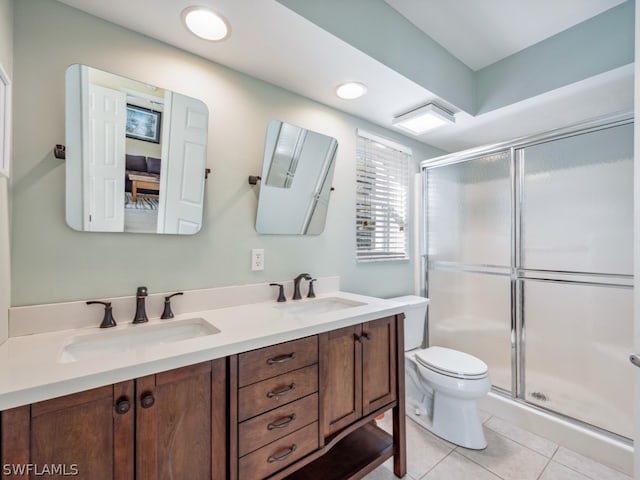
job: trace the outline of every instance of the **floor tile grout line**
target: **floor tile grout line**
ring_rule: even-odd
[[[451,453],[455,451],[455,448],[449,451],[446,455],[435,464],[431,467],[419,477],[419,480],[422,480],[442,462],[451,455]]]
[[[492,475],[502,480],[508,480],[503,477],[499,474],[493,471],[481,464],[477,462],[473,459],[468,457],[462,453],[461,452],[457,452],[460,456],[483,469],[484,470],[488,472]],[[464,447],[458,446],[452,451],[456,451],[461,448],[464,449]]]
[[[552,460],[551,456],[550,458],[549,456],[545,465],[539,474],[536,478],[536,480],[541,480],[541,479],[548,467]]]
[[[524,444],[519,441],[512,438],[504,434],[499,432],[489,426],[483,425],[487,428],[491,430],[495,433],[523,447],[548,459],[552,459],[555,454],[560,446],[560,445],[537,435],[527,431],[528,430],[520,429],[528,433],[534,435],[555,445],[554,452],[549,456]]]
[[[596,464],[611,470],[616,473],[632,480],[634,479],[628,475],[624,472],[598,461],[567,448],[559,445],[555,452],[552,458],[553,461],[591,480],[601,480],[598,478],[594,478],[589,474],[579,471],[573,467],[561,461],[554,458],[560,448],[564,448],[579,455]]]

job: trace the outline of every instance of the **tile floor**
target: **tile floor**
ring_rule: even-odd
[[[466,449],[449,443],[432,434],[407,417],[407,447],[408,453],[407,474],[404,478],[408,480],[633,480],[626,475],[513,425],[497,417],[485,414],[483,423],[488,444],[487,449],[479,451]],[[392,458],[365,477],[365,480],[390,480],[398,478],[393,474]],[[391,417],[388,413],[380,423],[381,427],[391,432]]]

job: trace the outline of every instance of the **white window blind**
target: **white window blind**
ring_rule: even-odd
[[[357,144],[356,175],[357,188],[356,197],[356,252],[358,261],[393,260],[408,258],[407,240],[408,236],[407,219],[408,187],[408,166],[411,153],[407,148],[363,132],[358,130]]]

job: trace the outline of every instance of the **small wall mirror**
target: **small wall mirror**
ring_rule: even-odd
[[[67,68],[66,75],[65,119],[66,126],[66,221],[71,228],[82,231],[178,234],[195,234],[202,226],[208,128],[208,109],[202,101],[167,90],[89,67],[75,64]]]
[[[267,128],[256,223],[257,233],[270,234],[311,235],[323,233],[329,203],[338,141],[334,138],[293,125],[277,121],[271,121]]]

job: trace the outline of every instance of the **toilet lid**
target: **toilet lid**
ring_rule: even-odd
[[[471,355],[451,349],[436,346],[425,349],[418,350],[415,355],[416,361],[423,366],[441,374],[458,378],[467,379],[478,379],[483,378],[487,375],[488,369],[487,365],[481,360]]]

